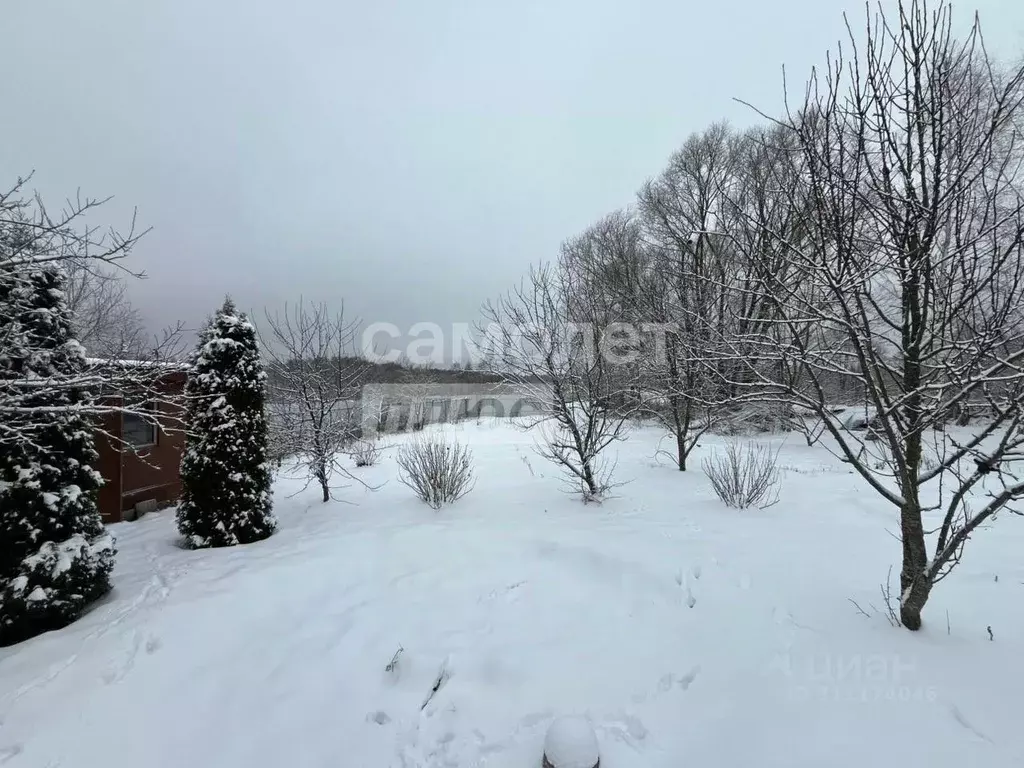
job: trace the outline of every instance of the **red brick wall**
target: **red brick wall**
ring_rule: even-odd
[[[173,503],[181,493],[179,466],[185,443],[182,424],[175,420],[182,412],[165,403],[158,406],[164,415],[160,417],[161,427],[158,431],[156,444],[135,450],[128,446],[100,435],[97,440],[97,449],[100,453],[99,470],[107,482],[100,492],[100,510],[105,522],[121,521],[123,512],[134,509],[135,504],[152,499],[162,505]],[[178,394],[184,389],[185,374],[169,374],[161,378],[156,385],[158,390],[166,394]],[[104,419],[104,429],[118,438],[123,433],[120,415]]]
[[[121,434],[121,419],[119,415],[111,415],[103,418],[96,436],[95,446],[99,456],[95,469],[101,474],[105,481],[98,494],[99,511],[105,523],[117,522],[121,520],[121,456],[117,441]]]

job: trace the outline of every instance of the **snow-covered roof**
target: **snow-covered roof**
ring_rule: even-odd
[[[113,366],[125,368],[151,368],[172,371],[188,372],[191,368],[191,364],[185,361],[152,361],[125,359],[103,358],[86,358],[86,364],[92,367],[107,366]]]

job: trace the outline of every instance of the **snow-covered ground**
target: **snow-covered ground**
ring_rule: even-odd
[[[349,488],[350,503],[319,504],[316,490],[285,479],[275,486],[280,532],[263,543],[226,550],[191,552],[177,549],[172,510],[113,527],[120,549],[113,594],[74,626],[0,651],[0,762],[5,768],[314,767],[348,768],[539,767],[546,727],[560,714],[589,717],[600,741],[602,768],[725,768],[913,766],[998,768],[1024,765],[1020,704],[1024,682],[1024,521],[1007,514],[975,536],[957,573],[939,585],[925,612],[926,628],[918,634],[892,628],[882,614],[861,615],[849,600],[881,607],[879,585],[899,556],[894,512],[822,447],[808,448],[797,435],[779,439],[785,472],[779,505],[739,513],[719,503],[699,467],[682,475],[657,455],[659,433],[644,428],[618,447],[618,477],[632,481],[601,506],[584,505],[564,492],[556,472],[532,452],[532,437],[502,423],[453,428],[477,454],[476,489],[455,505],[435,514],[396,481],[392,450],[379,466],[360,471],[379,491]],[[709,437],[697,457],[721,441]]]

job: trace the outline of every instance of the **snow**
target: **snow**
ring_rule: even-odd
[[[73,484],[69,484],[62,489],[62,495],[67,503],[70,505],[76,504],[81,496],[82,492],[80,486]],[[79,462],[75,461],[74,464],[77,466]]]
[[[906,766],[1011,768],[1024,764],[1018,705],[1023,684],[1024,523],[1010,514],[973,535],[959,569],[936,587],[919,634],[891,627],[885,619],[878,584],[899,571],[896,511],[821,446],[808,447],[799,436],[770,438],[784,466],[780,502],[769,510],[731,511],[718,501],[700,470],[679,474],[659,452],[660,432],[643,428],[618,445],[617,479],[631,481],[600,505],[586,505],[565,492],[559,473],[533,453],[533,438],[506,425],[486,422],[452,428],[476,455],[477,487],[457,504],[433,512],[396,481],[393,441],[377,465],[355,470],[376,492],[353,485],[338,494],[351,503],[322,503],[302,479],[280,479],[274,487],[280,530],[264,542],[226,549],[191,551],[180,548],[171,509],[112,527],[119,551],[112,594],[72,626],[0,651],[0,763],[6,768],[264,767],[441,768],[538,768],[549,728],[558,716],[584,716],[597,734],[602,768],[757,768]],[[724,440],[706,436],[695,452],[694,466]]]
[[[599,760],[599,750],[596,736],[590,723],[584,718],[576,716],[563,716],[555,719],[549,727],[544,744],[544,755],[552,768],[595,768]]]
[[[189,363],[181,361],[168,361],[146,360],[123,359],[119,358],[114,359],[104,358],[86,357],[84,361],[86,365],[91,367],[115,365],[127,368],[159,368],[170,369],[176,371],[187,371],[191,367]]]

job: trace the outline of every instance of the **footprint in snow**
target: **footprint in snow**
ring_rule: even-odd
[[[700,670],[700,665],[696,666],[678,680],[679,687],[685,692],[695,680]]]
[[[519,722],[519,727],[531,728],[554,717],[552,711],[549,710],[544,712],[531,713],[522,717]]]
[[[632,715],[622,715],[617,719],[599,726],[599,730],[605,731],[609,735],[631,745],[644,740],[649,734],[648,730],[640,719]]]
[[[682,690],[688,690],[697,677],[701,667],[698,665],[692,668],[689,672],[677,678],[675,674],[669,673],[662,675],[657,684],[657,693],[662,694],[671,691],[674,686],[678,686]],[[639,703],[647,698],[644,696],[638,697],[634,696],[633,699],[635,703]]]
[[[683,572],[680,568],[675,577],[675,580],[680,589],[686,589],[685,602],[689,608],[693,608],[696,603],[696,599],[692,592],[691,588],[684,576]],[[699,576],[694,577],[699,579]]]

